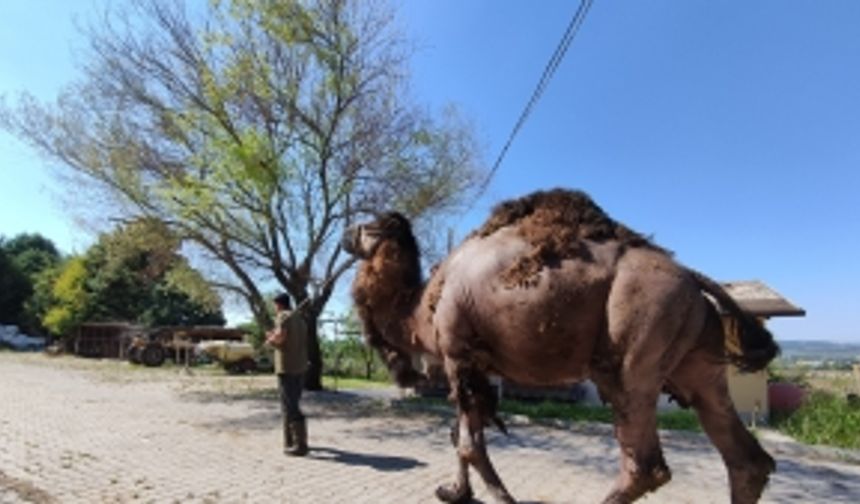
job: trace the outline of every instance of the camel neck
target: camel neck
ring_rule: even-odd
[[[423,288],[418,258],[395,246],[383,244],[370,260],[363,262],[359,269],[353,288],[353,295],[364,317],[369,317],[377,329],[385,339],[402,348],[410,345],[410,331],[412,315],[420,299]]]
[[[384,275],[374,275],[380,282],[371,287],[365,284],[356,288],[355,294],[359,296],[361,303],[370,308],[373,313],[378,315],[384,312],[399,319],[405,319],[409,317],[417,304],[423,289],[422,285],[391,280],[387,283]]]

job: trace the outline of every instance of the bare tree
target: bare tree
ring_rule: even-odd
[[[452,111],[434,114],[412,102],[406,89],[409,48],[393,28],[391,7],[383,2],[338,0],[245,0],[213,1],[202,13],[172,1],[134,0],[127,11],[110,10],[87,32],[91,50],[80,81],[69,86],[53,105],[45,105],[24,94],[13,108],[0,104],[0,124],[64,166],[93,180],[124,202],[123,211],[161,219],[198,246],[230,273],[228,279],[217,286],[244,298],[261,327],[271,323],[264,295],[275,283],[295,297],[312,329],[310,388],[321,388],[317,319],[330,298],[336,282],[353,263],[342,254],[336,237],[355,213],[395,207],[415,218],[443,213],[460,205],[479,180],[473,130]]]

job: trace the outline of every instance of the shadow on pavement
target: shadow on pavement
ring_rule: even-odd
[[[802,502],[856,503],[860,501],[860,482],[854,474],[842,468],[830,466],[826,461],[818,465],[809,461],[800,462],[782,458],[777,458],[777,471],[772,476],[766,495],[772,502]]]
[[[547,504],[543,501],[527,501],[517,500],[516,502],[519,504]],[[471,504],[492,504],[488,501],[486,501],[475,498],[473,498],[471,502]]]
[[[275,408],[260,408],[256,411],[251,412],[241,417],[237,418],[233,417],[220,419],[211,421],[197,422],[193,424],[197,427],[218,432],[255,431],[262,432],[279,429],[282,416],[279,410]]]
[[[396,471],[404,471],[426,466],[426,463],[413,458],[384,455],[368,454],[349,452],[333,448],[312,446],[309,457],[319,460],[330,461],[349,465],[370,467],[379,471],[391,472]]]
[[[548,504],[544,501],[524,500],[526,501],[520,500],[515,500],[519,504]],[[492,504],[492,501],[485,501],[477,498],[473,498],[470,502],[470,504]],[[481,484],[483,483],[478,483]]]

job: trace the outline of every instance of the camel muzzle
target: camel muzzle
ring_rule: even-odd
[[[341,246],[344,251],[352,255],[358,255],[358,239],[360,234],[357,226],[349,226],[344,232],[341,242]]]

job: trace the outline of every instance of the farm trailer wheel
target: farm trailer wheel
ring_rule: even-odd
[[[141,364],[141,348],[135,345],[131,345],[127,350],[128,360],[134,364]]]
[[[224,366],[227,372],[233,374],[238,374],[251,373],[257,371],[257,365],[254,359],[250,357],[246,357],[237,361],[225,364]]]
[[[166,352],[163,346],[157,343],[150,343],[141,350],[140,359],[143,364],[149,367],[157,367],[162,365],[166,358]]]

